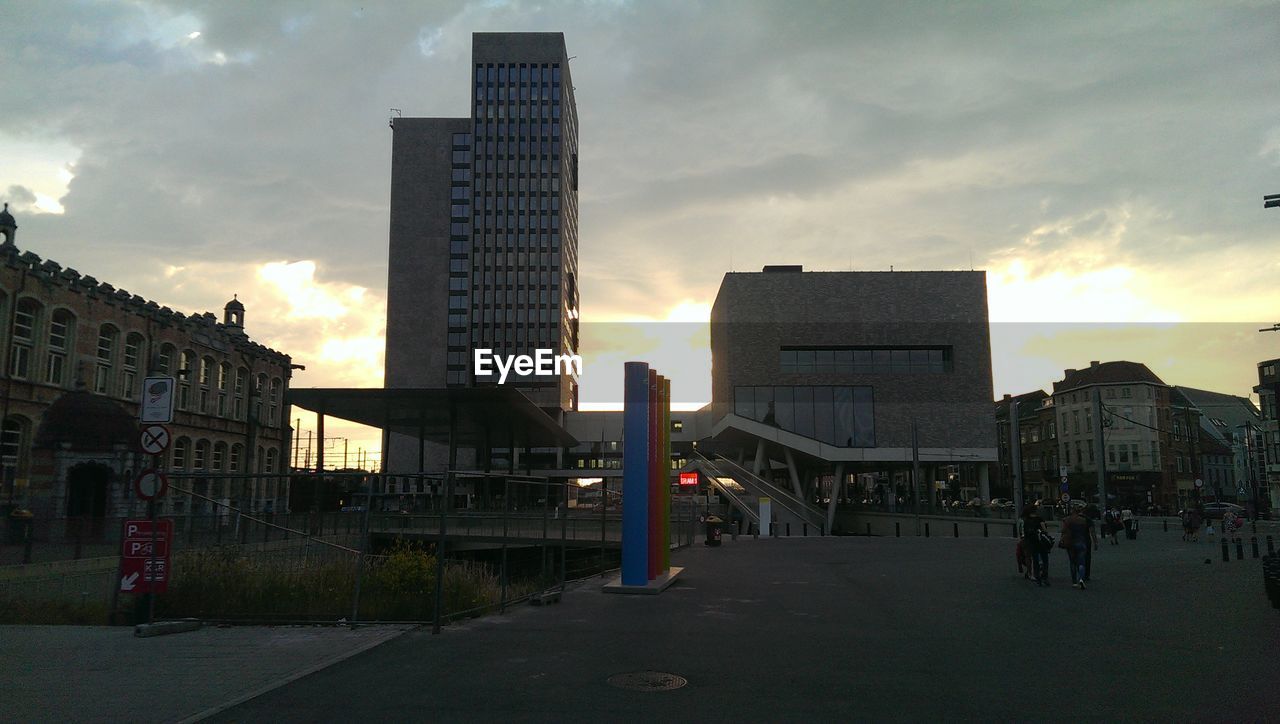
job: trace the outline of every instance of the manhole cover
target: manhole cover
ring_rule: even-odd
[[[614,675],[606,681],[611,685],[623,689],[637,691],[664,691],[677,689],[686,686],[688,682],[685,678],[674,674],[654,671],[641,671]]]

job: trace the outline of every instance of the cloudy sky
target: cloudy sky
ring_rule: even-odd
[[[1040,388],[1092,359],[1137,359],[1171,382],[1248,395],[1259,359],[1280,356],[1280,337],[1254,331],[1280,318],[1280,213],[1262,210],[1261,195],[1280,191],[1280,9],[1275,2],[1009,3],[871,2],[306,2],[46,2],[0,1],[0,194],[19,219],[19,246],[185,312],[216,310],[235,292],[246,304],[249,333],[308,366],[294,386],[376,386],[381,383],[390,154],[389,108],[414,116],[460,116],[468,111],[470,35],[473,31],[564,31],[571,56],[581,126],[581,286],[584,321],[678,320],[675,396],[692,403],[709,397],[704,321],[723,272],[791,262],[813,269],[987,269],[997,394]],[[592,335],[587,329],[584,399],[610,399],[609,370],[591,375]]]

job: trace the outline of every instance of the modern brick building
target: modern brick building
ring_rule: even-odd
[[[174,473],[283,473],[290,439],[286,397],[291,371],[290,357],[251,341],[244,329],[245,308],[237,299],[227,303],[221,323],[212,313],[185,315],[15,246],[17,225],[6,207],[0,218],[0,313],[4,320],[0,340],[6,353],[0,380],[3,386],[0,449],[4,473],[0,504],[30,508],[41,518],[83,516],[98,519],[140,512],[141,507],[132,490],[133,475],[149,463],[138,450],[138,408],[142,380],[149,375],[176,376],[177,384],[171,447],[165,468]],[[256,510],[284,510],[288,494],[284,478],[233,482],[216,478],[196,483],[198,492],[223,502]],[[210,512],[205,503],[196,502],[192,511],[183,495],[166,498],[163,513]]]
[[[992,382],[985,272],[803,272],[800,267],[767,267],[760,273],[726,273],[711,312],[713,436],[720,447],[740,446],[746,458],[756,457],[758,467],[784,466],[786,476],[810,481],[878,472],[901,482],[912,461],[912,427],[915,423],[924,481],[944,481],[944,486],[930,485],[932,496],[958,497],[963,491],[988,498],[989,465],[997,461],[996,434],[991,410]],[[945,490],[946,466],[961,470],[954,484],[971,490]]]

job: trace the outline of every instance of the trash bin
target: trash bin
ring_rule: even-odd
[[[8,517],[7,543],[13,545],[19,545],[24,543],[30,533],[34,516],[31,511],[23,509],[14,509]]]
[[[706,517],[705,526],[705,537],[704,544],[708,546],[717,546],[721,545],[722,528],[723,521],[718,516],[713,515]]]

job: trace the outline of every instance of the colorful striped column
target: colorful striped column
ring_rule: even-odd
[[[661,509],[663,518],[662,549],[662,557],[661,570],[666,572],[670,567],[670,535],[671,487],[670,482],[671,470],[671,383],[669,379],[664,378],[662,393],[662,420],[661,471],[660,482],[662,494],[662,504]]]
[[[625,586],[645,586],[650,579],[648,572],[649,508],[649,489],[650,485],[648,440],[650,428],[650,382],[652,373],[645,362],[627,362],[625,366],[624,389],[624,416],[622,570],[621,583]]]
[[[659,473],[658,457],[659,430],[661,417],[660,406],[661,377],[651,368],[649,375],[649,420],[647,452],[649,477],[648,484],[648,577],[651,581],[659,575],[661,564],[661,500],[659,487],[657,481]]]

